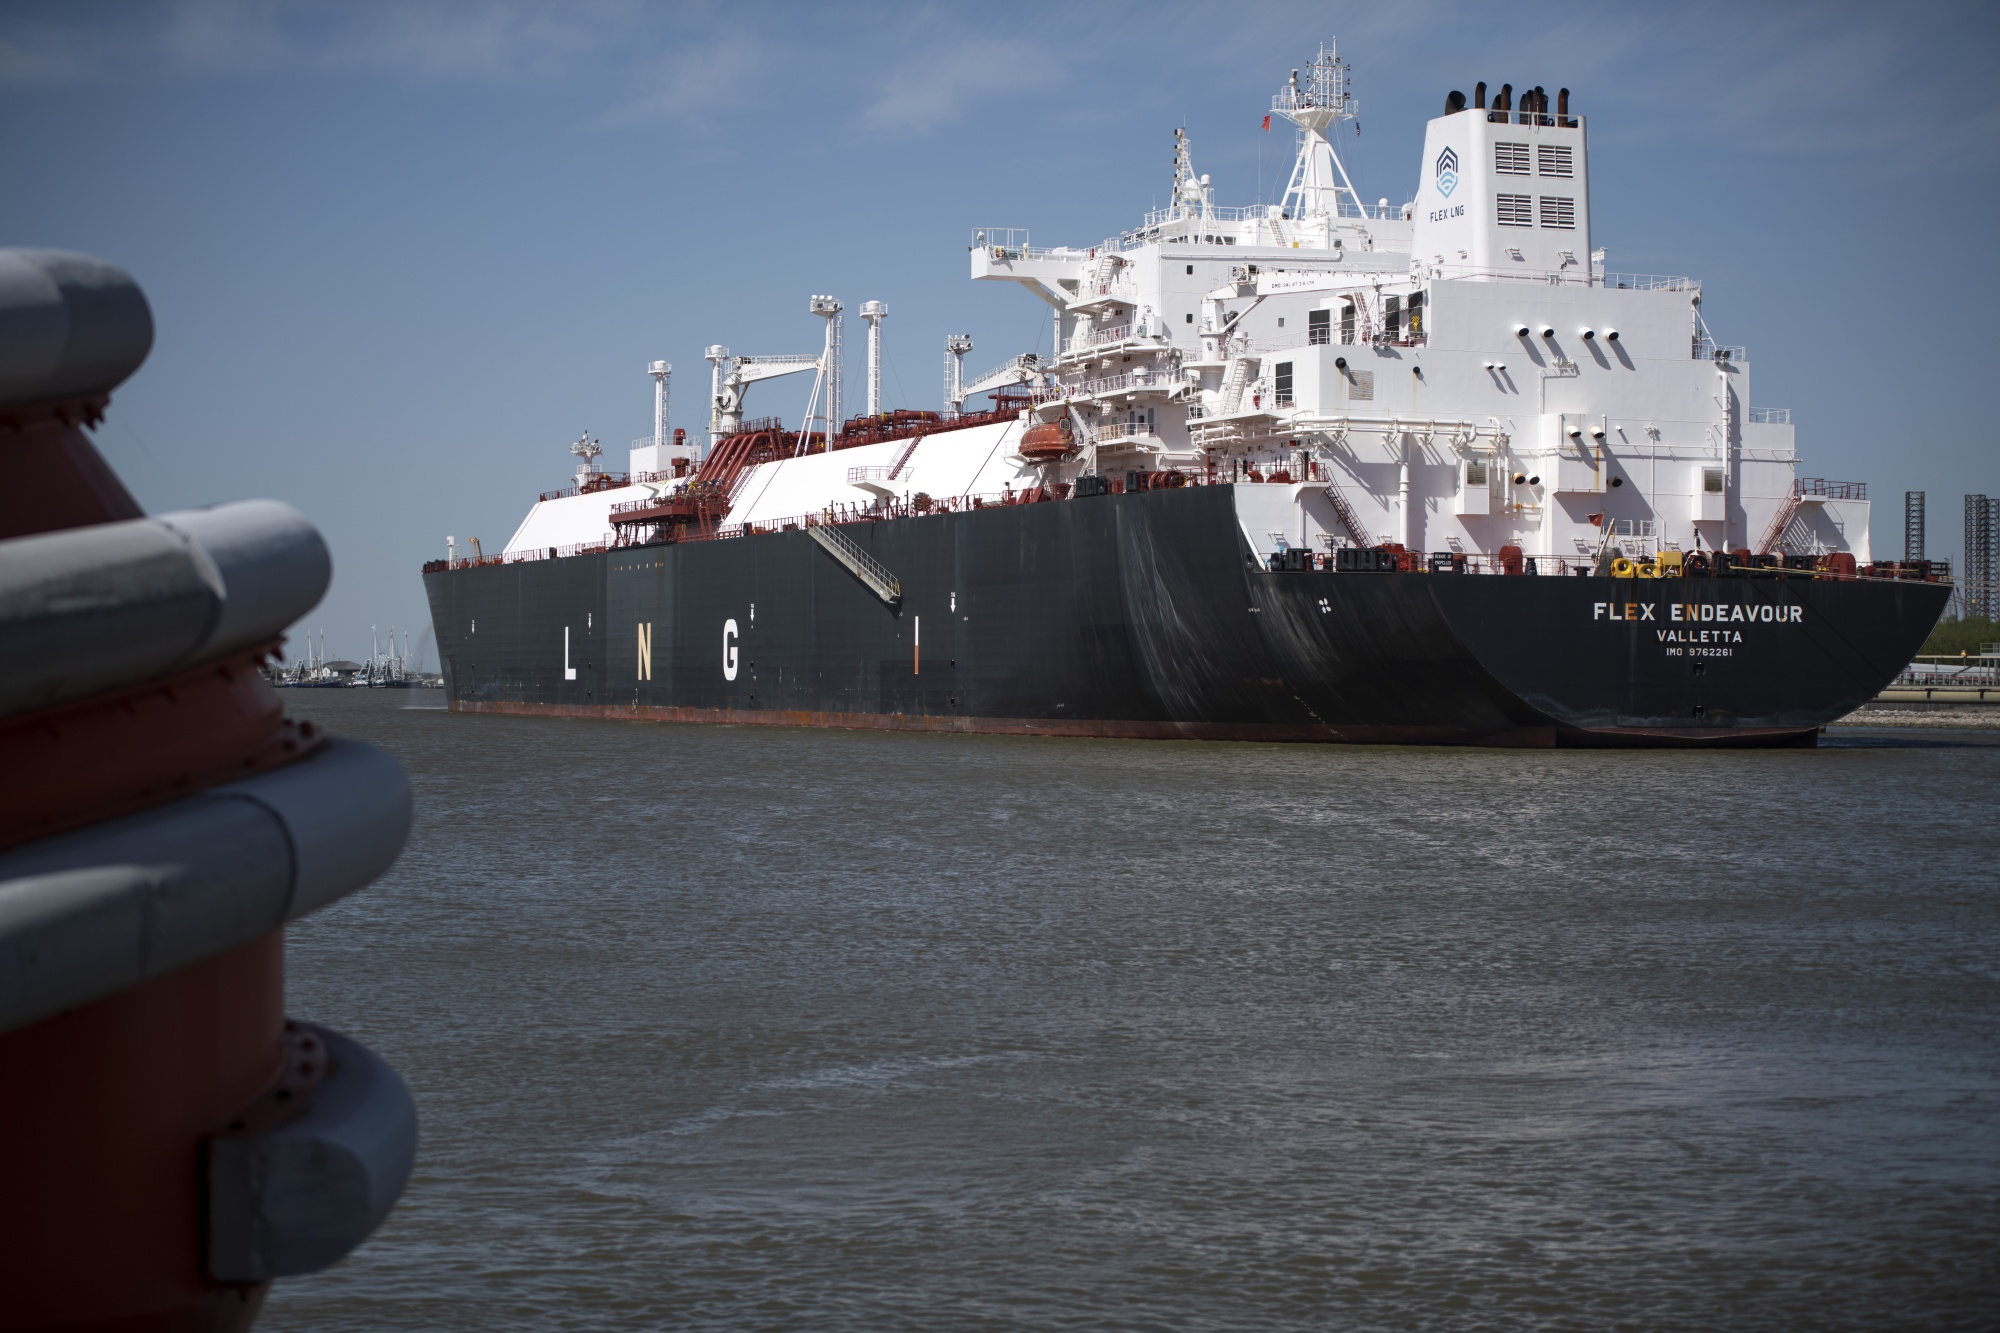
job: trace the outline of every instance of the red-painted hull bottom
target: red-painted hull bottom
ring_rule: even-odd
[[[1459,728],[1411,726],[1342,726],[1259,723],[1215,723],[1101,719],[1062,720],[919,714],[699,708],[645,705],[578,705],[507,701],[451,701],[454,712],[694,724],[831,728],[944,733],[1284,743],[1480,746],[1503,748],[1690,747],[1810,747],[1816,744],[1818,729],[1758,731],[1739,729],[1623,729],[1601,733],[1556,726],[1484,731]]]

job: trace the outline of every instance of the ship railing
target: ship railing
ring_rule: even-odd
[[[678,500],[701,497],[688,495],[685,491],[677,491],[613,504],[608,512],[614,523],[621,516],[646,510],[655,509]]]
[[[1082,397],[1115,393],[1131,390],[1164,390],[1179,382],[1176,378],[1144,371],[1137,371],[1072,382],[1057,386],[1061,397]]]
[[[1133,324],[1127,323],[1075,335],[1066,342],[1066,350],[1073,352],[1124,341],[1133,337]]]
[[[1845,500],[1867,500],[1867,483],[1838,481],[1814,477],[1796,479],[1794,492],[1801,497],[1815,497]]]
[[[1895,679],[1894,685],[1907,688],[1982,689],[2000,688],[2000,657],[1964,658],[1941,659],[1920,657],[1908,665]]]
[[[1548,286],[1593,286],[1591,275],[1580,266],[1557,269],[1534,269],[1517,266],[1504,268],[1473,265],[1438,264],[1429,266],[1429,273],[1433,278],[1451,281],[1461,280],[1506,281]]]
[[[974,249],[988,248],[1003,251],[1024,252],[1030,247],[1030,231],[1024,228],[998,227],[976,227],[972,233],[969,248]]]
[[[1181,222],[1199,223],[1204,222],[1238,223],[1264,221],[1309,221],[1313,217],[1326,215],[1316,212],[1296,219],[1279,204],[1245,206],[1210,206],[1205,209],[1182,205],[1149,210],[1144,216],[1142,227],[1122,234],[1120,239],[1160,229]],[[1403,218],[1405,205],[1373,206],[1342,200],[1330,216],[1359,220],[1397,220]]]
[[[1621,290],[1683,292],[1700,292],[1702,285],[1699,279],[1682,275],[1666,275],[1589,272],[1580,264],[1552,270],[1536,268],[1444,264],[1430,266],[1432,276],[1449,280],[1469,279],[1510,281],[1557,286],[1592,286]]]
[[[1693,359],[1743,363],[1748,363],[1747,345],[1724,345],[1713,342],[1705,333],[1698,333],[1692,339],[1691,352]]]
[[[597,553],[612,549],[619,544],[614,536],[608,536],[597,542],[533,548],[481,557],[429,561],[422,566],[423,572],[465,569],[513,564]]]
[[[1746,422],[1753,424],[1792,424],[1792,411],[1788,408],[1768,408],[1750,407],[1746,414]]]
[[[986,250],[996,260],[1032,260],[1036,259],[1083,260],[1097,257],[1097,248],[1063,246],[1033,247],[1028,229],[1016,228],[980,227],[973,230],[969,250]]]
[[[632,478],[626,473],[598,473],[590,484],[583,487],[573,486],[554,491],[539,493],[539,501],[545,502],[592,493],[623,488],[631,484]]]
[[[682,542],[707,541],[798,530],[818,525],[836,525],[948,514],[1064,499],[1072,489],[1071,483],[1058,483],[936,497],[921,492],[907,498],[883,497],[868,503],[836,503],[815,513],[706,528],[698,525],[680,530],[673,539]],[[1829,568],[1760,568],[1752,578],[1951,582],[1948,562],[1931,561],[1908,565],[1884,563],[1859,567],[1852,574]],[[501,553],[493,556],[424,563],[425,573],[593,554],[646,542],[610,534],[600,541]],[[1417,569],[1452,573],[1501,575],[1505,572],[1496,554],[1455,551],[1412,552]],[[1523,553],[1539,576],[1562,577],[1598,573],[1602,563],[1596,554]],[[1303,481],[1296,481],[1283,469],[1249,478],[1250,482],[1321,487],[1327,481],[1314,462]],[[1957,664],[1990,671],[2000,669],[2000,651],[1983,648],[1981,658],[1936,659],[1942,667]],[[1201,470],[1180,470],[1186,485],[1241,484],[1241,479]],[[1643,520],[1631,533],[1617,531],[1613,539],[1654,545]],[[1319,539],[1329,552],[1318,563],[1330,568],[1332,550],[1356,544],[1325,533]],[[1136,423],[1116,423],[1105,428],[1105,439],[1142,434]],[[1860,487],[1861,483],[1832,483],[1806,478],[1801,485],[1819,483],[1831,489]],[[1653,552],[1626,552],[1627,557],[1656,558]],[[1121,491],[1124,483],[1114,478],[1112,490]],[[1905,671],[1921,670],[1917,662]]]
[[[1101,297],[1111,297],[1130,303],[1135,302],[1138,294],[1135,282],[1120,278],[1113,278],[1100,281],[1086,281],[1080,284],[1079,302]]]
[[[1623,290],[1685,292],[1699,292],[1702,286],[1700,280],[1688,276],[1614,273],[1604,272],[1596,276],[1596,285],[1607,288]]]

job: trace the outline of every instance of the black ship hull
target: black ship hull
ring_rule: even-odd
[[[844,525],[838,530],[901,580],[901,602],[884,599],[803,530],[428,571],[424,576],[452,709],[686,721],[1163,738],[1513,745],[1811,745],[1820,727],[1870,700],[1905,666],[1941,613],[1949,588],[1933,583],[1803,577],[1662,579],[1265,571],[1245,543],[1229,486],[1204,486]]]

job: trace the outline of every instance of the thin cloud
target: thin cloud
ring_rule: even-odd
[[[282,20],[288,7],[277,0],[182,0],[166,9],[159,29],[149,35],[140,30],[140,43],[154,47],[169,69],[194,74],[264,70],[287,64],[295,57],[296,43],[288,38]]]
[[[861,128],[887,137],[913,137],[927,134],[962,118],[978,103],[1002,96],[1016,96],[1055,84],[1066,71],[1067,61],[1052,49],[1018,41],[977,40],[970,34],[924,51],[906,53],[879,80],[880,93],[860,109],[856,121]]]
[[[623,127],[663,122],[689,129],[710,129],[727,114],[753,102],[762,92],[792,83],[793,53],[750,37],[733,35],[685,41],[663,54],[646,58],[634,82],[639,90],[598,117],[600,127]]]
[[[321,7],[294,0],[180,0],[152,9],[102,9],[81,5],[47,11],[61,18],[0,16],[0,85],[57,85],[162,74],[184,77],[292,72],[385,78],[420,83],[478,82],[491,84],[562,77],[583,57],[626,40],[643,16],[634,0],[597,0],[560,6],[502,0],[483,2]]]
[[[628,37],[635,15],[630,4],[575,5],[559,8],[509,3],[488,3],[476,5],[402,6],[348,32],[325,51],[321,64],[330,69],[380,72],[421,83],[471,82],[493,84],[554,79],[567,75],[579,60]]]
[[[0,30],[0,87],[58,86],[75,82],[84,76],[87,66],[87,44],[74,29],[43,22],[21,22]]]

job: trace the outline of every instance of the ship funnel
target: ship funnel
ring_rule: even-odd
[[[1450,115],[1462,112],[1466,107],[1466,97],[1461,91],[1453,90],[1447,96],[1445,104],[1445,114]]]
[[[1484,109],[1486,105],[1486,85],[1484,81],[1479,81],[1475,86],[1473,105],[1475,109]]]
[[[1591,254],[1586,130],[1580,117],[1551,115],[1551,99],[1545,89],[1528,86],[1517,95],[1512,84],[1503,84],[1479,116],[1454,114],[1461,105],[1456,97],[1428,124],[1413,217],[1410,252],[1451,271],[1442,276],[1495,281],[1501,274],[1561,284],[1589,285],[1593,270],[1579,259]]]

